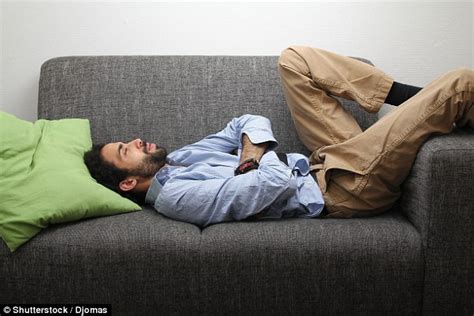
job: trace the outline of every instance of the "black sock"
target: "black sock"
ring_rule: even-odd
[[[398,106],[413,96],[421,90],[422,88],[414,86],[404,84],[394,81],[392,86],[386,98],[385,103]]]

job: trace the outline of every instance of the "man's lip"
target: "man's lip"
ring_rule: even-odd
[[[152,143],[147,143],[147,151],[150,152],[153,150],[151,149],[156,149],[156,144]]]

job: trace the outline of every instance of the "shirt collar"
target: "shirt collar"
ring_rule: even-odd
[[[150,204],[154,204],[165,183],[169,180],[172,174],[176,173],[177,170],[182,168],[182,166],[166,165],[157,172],[154,177],[148,190],[145,198],[145,202]]]
[[[148,204],[150,204],[154,205],[157,198],[163,186],[161,185],[157,179],[156,175],[155,175],[148,190],[145,198],[145,202]]]

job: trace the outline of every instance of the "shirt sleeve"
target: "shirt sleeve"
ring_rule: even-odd
[[[195,175],[191,178],[185,175],[179,175],[168,181],[156,200],[155,207],[159,212],[173,219],[193,223],[203,227],[216,223],[228,221],[242,220],[250,216],[258,213],[270,206],[276,199],[293,196],[297,188],[297,181],[290,168],[279,160],[274,151],[267,153],[262,157],[259,168],[242,175],[222,178],[199,180],[199,173],[205,171],[199,170],[199,166],[191,173]],[[202,168],[206,166],[201,163]]]
[[[223,130],[217,133],[210,135],[195,143],[185,146],[175,152],[194,150],[230,153],[242,147],[241,141],[242,139],[242,134],[247,134],[250,140],[254,144],[258,144],[266,142],[270,142],[268,150],[273,150],[279,145],[273,135],[270,119],[257,115],[246,114],[237,118],[232,119]]]

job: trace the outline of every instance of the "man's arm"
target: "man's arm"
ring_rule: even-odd
[[[244,134],[242,136],[242,148],[240,156],[239,166],[235,169],[234,174],[239,175],[244,174],[250,171],[258,169],[259,165],[259,161],[262,156],[265,152],[269,145],[269,142],[265,142],[256,144],[253,144],[248,135]]]
[[[269,145],[269,142],[266,142],[258,144],[253,144],[248,136],[249,135],[243,134],[242,137],[242,150],[240,158],[240,164],[249,159],[254,159],[259,162],[261,158],[267,149]]]
[[[186,146],[176,151],[175,154],[184,153],[191,150],[195,152],[217,152],[230,153],[237,152],[237,150],[243,150],[243,141],[245,141],[243,135],[246,135],[251,144],[260,144],[267,143],[267,149],[273,150],[278,144],[276,140],[273,136],[270,120],[262,116],[246,114],[240,117],[232,119],[223,130],[217,133],[210,135],[195,143]],[[193,164],[192,157],[188,157],[188,161],[184,161],[182,163]],[[254,150],[246,145],[246,150]]]
[[[155,208],[161,213],[171,218],[178,220],[196,224],[203,227],[216,223],[244,219],[261,212],[267,208],[278,199],[283,199],[294,195],[297,188],[297,181],[290,168],[281,162],[273,151],[269,151],[261,157],[259,169],[239,175],[223,178],[218,174],[213,174],[214,168],[203,164],[196,164],[187,168],[187,170],[169,180],[163,188],[155,203]]]

